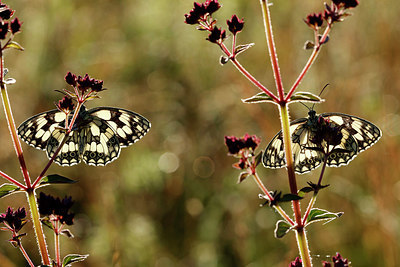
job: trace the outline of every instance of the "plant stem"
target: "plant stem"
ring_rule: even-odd
[[[263,193],[268,197],[269,201],[273,201],[274,199],[269,193],[267,189],[264,185],[256,172],[254,170],[253,174],[252,174],[255,181]],[[290,224],[293,226],[296,224],[293,221],[279,205],[273,205],[273,207],[281,216],[283,218]]]
[[[31,215],[39,248],[40,254],[41,254],[42,262],[45,265],[50,265],[50,259],[48,253],[47,246],[44,235],[42,225],[40,221],[40,218],[37,204],[35,191],[33,189],[29,189],[26,193],[27,193],[28,202],[30,207]]]
[[[317,57],[319,53],[322,44],[326,39],[329,33],[331,28],[332,27],[329,23],[323,34],[320,40],[316,46],[315,47],[307,62],[302,71],[289,91],[284,101],[288,101],[301,82],[304,77]]]
[[[27,187],[31,187],[31,182],[24,158],[21,144],[17,134],[17,130],[15,124],[12,112],[11,107],[6,88],[6,86],[3,81],[3,60],[1,56],[0,57],[1,65],[0,69],[1,85],[1,96],[3,104],[7,122],[10,133],[14,146],[20,165],[21,170]]]
[[[314,193],[311,199],[304,215],[303,218],[302,224],[305,225],[310,212],[316,201],[317,197],[317,192],[314,192]]]
[[[56,260],[57,266],[61,266],[60,257],[60,248],[59,231],[59,223],[57,220],[55,227],[55,248]]]
[[[281,103],[284,101],[284,93],[281,75],[275,46],[273,35],[271,19],[269,9],[269,5],[268,0],[260,0],[260,2],[262,9],[263,14],[265,31],[267,40],[267,44],[274,75],[275,80],[279,98]]]
[[[1,176],[7,180],[11,182],[22,189],[22,190],[26,190],[27,189],[25,185],[22,184],[13,178],[4,173],[5,172],[0,171],[0,176]]]
[[[35,267],[35,266],[31,260],[29,256],[23,247],[21,243],[19,243],[18,247],[28,263],[31,267]]]
[[[300,228],[302,229],[296,229],[296,238],[298,246],[298,247],[302,261],[302,266],[307,267],[312,267],[312,265],[310,253],[308,247],[308,242],[307,240],[305,228]]]

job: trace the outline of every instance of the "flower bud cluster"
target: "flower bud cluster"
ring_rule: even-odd
[[[5,227],[1,227],[0,230],[9,231],[12,233],[12,237],[9,241],[13,245],[16,247],[20,245],[20,241],[22,237],[26,235],[25,233],[21,234],[17,234],[27,222],[26,217],[26,213],[25,208],[20,208],[16,210],[14,210],[10,207],[8,207],[5,213],[0,214],[0,223],[3,223]]]
[[[349,263],[348,259],[344,258],[338,253],[334,256],[332,258],[333,266],[332,263],[324,261],[321,263],[323,263],[323,267],[349,267]]]
[[[311,29],[318,30],[322,26],[324,21],[329,25],[334,23],[343,21],[343,18],[350,15],[350,14],[345,11],[348,9],[355,8],[359,4],[358,0],[332,0],[332,3],[330,5],[325,2],[325,10],[322,12],[309,14],[304,21]]]
[[[260,139],[255,135],[251,136],[245,133],[245,136],[241,138],[238,138],[234,136],[225,136],[225,143],[228,148],[229,154],[239,158],[239,162],[235,163],[232,167],[243,170],[250,168],[255,168],[254,163],[254,152],[260,143]]]
[[[19,18],[14,18],[13,20],[9,21],[12,17],[14,13],[14,10],[10,9],[6,4],[0,3],[0,39],[2,40],[6,39],[8,33],[11,32],[12,36],[19,32],[21,27],[21,22],[17,19]]]
[[[210,32],[206,40],[220,45],[226,38],[226,31],[216,26],[216,20],[212,19],[212,14],[218,10],[221,6],[217,0],[208,0],[204,3],[200,3],[194,2],[194,8],[188,13],[190,14],[185,14],[185,22],[192,25],[199,24],[198,30],[205,30]],[[230,20],[227,20],[228,29],[234,36],[242,30],[244,25],[244,21],[240,19],[235,15],[233,15]]]
[[[58,221],[62,224],[72,225],[73,223],[74,213],[69,213],[69,209],[71,208],[73,204],[72,197],[66,197],[62,199],[58,198],[54,198],[53,196],[44,194],[42,191],[38,199],[39,210],[40,214],[50,217],[50,221]]]

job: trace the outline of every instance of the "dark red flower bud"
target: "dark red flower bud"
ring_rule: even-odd
[[[341,255],[338,252],[335,257],[334,255],[332,258],[333,264],[334,262],[334,267],[349,267],[349,264],[348,259],[343,259]]]
[[[319,14],[314,13],[313,14],[309,14],[305,20],[305,23],[309,26],[314,29],[316,29],[322,26],[323,22],[323,17],[322,13],[317,13]]]
[[[343,7],[346,9],[349,8],[354,8],[359,4],[358,0],[332,0],[332,1],[338,8]]]
[[[302,265],[302,261],[299,257],[295,257],[297,258],[289,264],[289,267],[300,267],[304,266]]]
[[[257,147],[261,141],[258,137],[254,135],[252,136],[245,134],[245,135],[242,140],[243,140],[244,146],[246,148],[252,149],[254,151]]]
[[[105,90],[103,87],[103,81],[101,80],[97,80],[93,79],[93,82],[91,87],[92,89],[92,91],[97,92],[99,92]]]
[[[338,22],[342,21],[343,12],[340,10],[339,9],[337,5],[333,4],[330,7],[329,5],[325,3],[324,19],[330,23]]]
[[[15,34],[20,31],[21,25],[22,23],[17,19],[19,18],[15,18],[15,19],[11,21],[10,27],[12,34]]]
[[[331,267],[331,264],[328,262],[324,261],[322,262],[323,266],[324,267]]]
[[[5,39],[8,32],[9,27],[9,23],[7,22],[2,21],[0,27],[0,39]]]
[[[17,232],[23,227],[26,221],[25,218],[26,217],[26,213],[25,208],[20,208],[14,211],[11,207],[8,207],[6,213],[4,213],[0,214],[0,223],[4,223],[8,229]]]
[[[222,43],[225,38],[226,38],[226,34],[225,30],[221,30],[221,28],[214,27],[210,34],[209,35],[206,39],[213,43]]]
[[[242,144],[237,137],[233,136],[225,136],[225,143],[228,148],[229,153],[233,155],[239,153],[240,149],[242,148]]]
[[[10,9],[7,8],[7,6],[3,7],[0,7],[0,18],[3,20],[7,20],[11,18],[14,13],[14,11]]]
[[[74,104],[72,100],[69,96],[64,96],[56,105],[58,109],[59,110],[65,113],[69,113],[74,110]]]
[[[231,19],[232,20],[227,20],[227,24],[229,28],[229,31],[233,33],[234,35],[236,34],[242,30],[244,25],[244,21],[243,19],[241,20],[236,16],[238,15],[233,15]]]
[[[190,24],[198,24],[200,20],[201,19],[202,19],[207,12],[206,13],[206,8],[204,4],[202,4],[195,2],[194,4],[194,8],[188,13],[190,14],[185,14],[185,23]]]
[[[204,4],[205,9],[206,13],[208,13],[210,15],[218,10],[221,6],[218,2],[218,0],[207,0]]]
[[[75,74],[73,74],[70,72],[68,72],[64,78],[65,80],[69,85],[76,86],[77,82],[77,78]]]

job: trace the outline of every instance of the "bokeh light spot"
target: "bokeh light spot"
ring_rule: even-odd
[[[180,163],[179,159],[175,154],[170,152],[166,152],[160,156],[158,163],[160,170],[166,173],[171,173],[175,172],[178,168]]]
[[[197,158],[196,158],[193,163],[193,170],[194,174],[202,178],[207,178],[211,176],[214,173],[215,169],[215,165],[213,160],[209,157],[202,156]]]

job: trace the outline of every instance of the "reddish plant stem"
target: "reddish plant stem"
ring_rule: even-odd
[[[20,165],[21,170],[25,181],[26,187],[30,188],[31,184],[29,175],[24,158],[22,148],[17,132],[8,95],[4,81],[4,62],[1,49],[0,52],[0,75],[1,95],[5,113],[8,126],[10,133],[14,146]]]
[[[321,46],[325,41],[331,29],[331,25],[329,23],[323,34],[321,38],[316,45],[314,49],[307,62],[302,71],[292,86],[287,95],[285,99],[285,101],[289,101],[294,92],[300,84],[306,74],[317,57],[319,53]]]
[[[21,243],[20,242],[18,246],[20,250],[27,262],[28,262],[29,266],[34,267],[35,267],[35,266],[31,260],[29,256],[23,247]]]
[[[267,0],[260,0],[261,5],[264,19],[264,25],[266,33],[267,43],[268,48],[271,62],[274,74],[275,81],[278,94],[280,102],[278,103],[283,104],[284,102],[284,92],[282,80],[280,72],[280,66],[279,68],[278,58],[276,50],[275,43],[273,38],[273,34],[270,14],[268,6],[269,5]]]
[[[27,188],[27,187],[19,182],[13,178],[4,173],[5,172],[0,171],[0,176],[1,176],[17,186],[23,190],[26,190]]]
[[[41,180],[58,155],[67,139],[71,131],[75,121],[79,113],[79,111],[83,103],[79,102],[76,108],[73,116],[68,128],[62,141],[53,155],[45,167],[37,178],[34,182],[33,184],[33,188],[36,188],[37,185]],[[66,118],[66,125],[68,121],[68,118]]]

